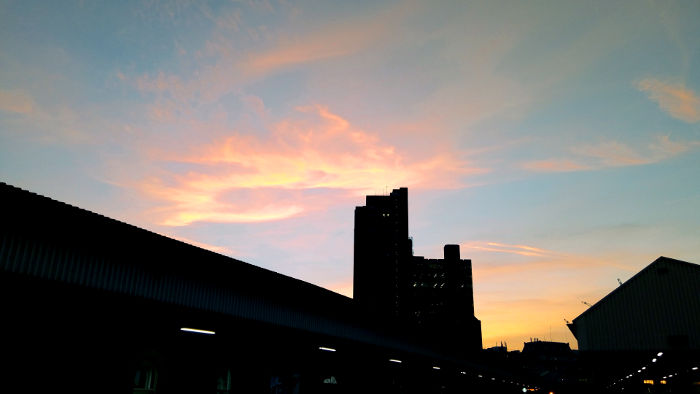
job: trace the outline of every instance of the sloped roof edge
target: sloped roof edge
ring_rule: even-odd
[[[345,301],[350,301],[349,297],[332,291],[312,283],[296,278],[225,255],[160,234],[80,207],[0,181],[0,195],[10,199],[17,199],[22,201],[22,206],[29,206],[33,204],[47,208],[57,209],[82,214],[84,220],[97,221],[104,225],[115,226],[130,232],[136,237],[148,237],[152,239],[162,240],[196,250],[203,254],[211,257],[211,264],[218,264],[224,263],[266,274],[311,291]]]
[[[637,281],[639,277],[644,275],[652,269],[662,264],[684,265],[700,270],[700,265],[684,261],[663,256],[660,256],[651,263],[629,279],[613,290],[574,319],[573,320],[569,327],[574,332],[572,328],[576,323],[577,321],[586,315],[597,309],[616,294],[627,288]]]

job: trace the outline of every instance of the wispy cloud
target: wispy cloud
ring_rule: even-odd
[[[298,117],[287,118],[272,125],[270,133],[266,138],[235,133],[221,140],[191,149],[191,154],[177,155],[167,152],[155,153],[162,160],[192,167],[183,174],[168,174],[148,178],[139,187],[149,195],[164,202],[162,225],[185,225],[198,221],[239,222],[277,220],[300,214],[310,207],[305,198],[293,202],[294,193],[287,193],[286,198],[269,198],[278,190],[338,189],[361,195],[381,190],[388,185],[427,188],[455,188],[464,186],[462,177],[486,171],[475,167],[451,152],[438,152],[422,159],[407,157],[375,135],[356,128],[350,122],[322,105],[297,108]],[[235,197],[243,190],[257,192],[255,200],[244,201]]]
[[[512,244],[507,244],[495,242],[481,241],[475,241],[462,244],[462,248],[491,252],[514,254],[523,256],[540,257],[550,257],[559,255],[556,252],[528,245]]]
[[[526,162],[521,165],[523,169],[539,172],[567,172],[585,170],[592,169],[588,166],[570,159],[551,159],[547,160],[539,160]]]
[[[104,128],[106,123],[90,115],[88,110],[83,113],[63,103],[54,103],[48,106],[41,104],[35,100],[33,95],[23,90],[0,90],[0,112],[7,112],[17,115],[16,121],[20,124],[23,136],[30,139],[47,143],[61,143],[65,144],[78,143],[88,143],[94,140],[94,136],[87,132],[89,128],[99,124],[98,128]]]
[[[661,109],[674,118],[690,123],[700,122],[700,97],[692,90],[680,83],[674,83],[653,79],[645,79],[637,83],[637,88],[642,91],[647,92],[649,98],[657,103]]]
[[[23,115],[28,115],[32,113],[36,107],[34,100],[29,95],[24,92],[16,90],[0,90],[0,111],[15,113]]]
[[[594,165],[605,167],[611,167],[647,164],[658,159],[647,156],[625,144],[617,141],[605,141],[600,143],[591,145],[582,145],[571,149],[572,152],[586,158],[591,159]]]
[[[185,104],[190,100],[214,102],[229,93],[237,91],[247,84],[262,79],[271,74],[302,65],[309,66],[315,63],[356,54],[365,50],[378,47],[397,35],[398,26],[415,7],[410,4],[402,3],[371,14],[357,16],[292,33],[288,31],[275,32],[265,29],[266,35],[255,34],[256,49],[242,47],[239,41],[246,41],[252,37],[241,38],[242,33],[250,35],[255,29],[243,31],[245,24],[239,12],[228,12],[218,16],[210,16],[213,20],[213,31],[197,57],[195,71],[185,75],[162,71],[143,75],[127,81],[143,92],[155,93]],[[237,40],[232,40],[232,35],[236,35]]]
[[[563,172],[604,169],[603,168],[653,164],[674,157],[700,145],[700,141],[688,141],[682,142],[672,141],[668,135],[659,135],[645,147],[634,147],[618,141],[604,141],[597,144],[582,145],[570,148],[572,158],[557,158],[524,162],[519,166],[526,170],[538,172]]]

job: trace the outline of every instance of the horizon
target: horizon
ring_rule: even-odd
[[[129,1],[114,3],[0,1],[0,181],[349,296],[352,292],[354,207],[364,205],[365,196],[404,187],[409,188],[409,232],[416,255],[440,259],[443,244],[460,244],[462,258],[472,260],[476,317],[482,321],[484,349],[504,341],[518,350],[530,338],[578,344],[565,325],[660,256],[700,263],[700,62],[700,2],[686,1],[667,3],[508,3],[430,4],[408,1],[314,3],[306,1]]]

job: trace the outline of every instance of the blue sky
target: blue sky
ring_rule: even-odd
[[[443,243],[461,243],[462,256],[473,260],[477,317],[482,320],[485,347],[505,340],[515,349],[532,336],[576,343],[564,324],[615,287],[661,255],[698,263],[700,254],[700,30],[698,2],[434,2],[400,1],[345,2],[269,1],[0,1],[0,180],[349,295],[351,291],[353,208],[364,203],[364,195],[403,186],[409,187],[410,229],[416,254],[439,258]]]

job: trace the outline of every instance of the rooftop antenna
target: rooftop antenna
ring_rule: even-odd
[[[565,317],[564,320],[567,324],[571,324],[570,320],[569,322]]]
[[[592,305],[590,304],[585,301],[581,301],[583,304],[589,307]]]
[[[620,279],[618,277],[617,280],[620,286],[622,285],[622,283]]]

